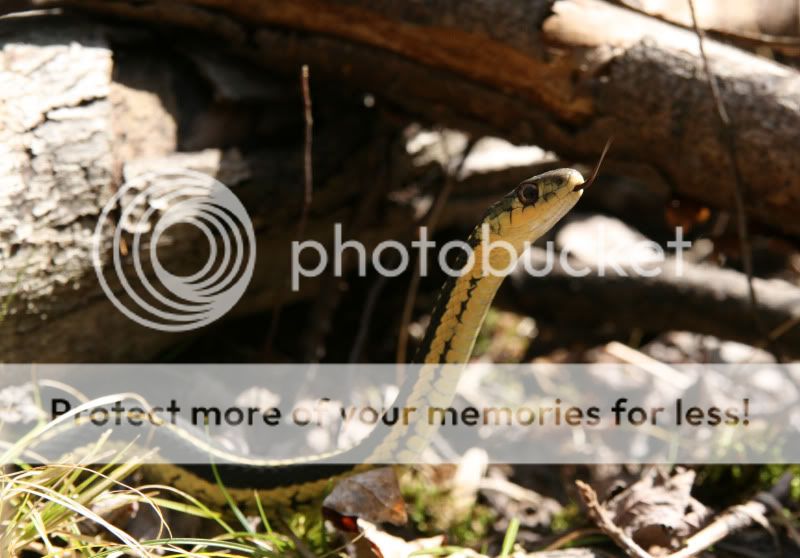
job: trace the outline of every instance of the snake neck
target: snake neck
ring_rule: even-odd
[[[487,258],[482,257],[484,248],[479,240],[480,232],[478,228],[468,239],[473,251],[473,264],[458,276],[450,276],[441,289],[434,306],[429,327],[417,354],[415,362],[425,364],[455,364],[469,362],[477,336],[498,289],[504,278],[490,271],[505,269],[513,257],[504,250],[491,250]],[[468,258],[464,255],[459,265],[464,270]]]
[[[508,254],[483,261],[482,248],[474,232],[469,240],[474,256],[472,264],[466,269],[467,256],[456,264],[462,268],[461,275],[449,277],[439,293],[431,318],[431,324],[417,354],[416,362],[423,366],[414,367],[414,373],[405,379],[397,398],[405,408],[417,410],[416,420],[409,424],[397,423],[374,437],[379,443],[368,459],[372,463],[396,462],[416,463],[438,425],[427,420],[425,414],[427,408],[445,408],[451,405],[464,365],[469,359],[482,324],[503,277],[484,272],[484,264],[489,263],[496,269],[502,269],[501,264],[507,265],[510,259]]]

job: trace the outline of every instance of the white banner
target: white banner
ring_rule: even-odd
[[[0,365],[0,458],[5,461],[41,462],[88,459],[100,462],[117,460],[114,448],[129,446],[126,455],[137,453],[150,462],[197,463],[240,461],[259,463],[327,453],[326,463],[375,461],[399,463],[453,461],[470,447],[483,447],[494,463],[769,463],[800,462],[800,365],[690,365],[641,368],[619,364],[565,365],[544,364],[526,365],[472,364],[465,367],[450,365],[444,368],[379,365]],[[448,392],[457,379],[458,388],[454,398]]]

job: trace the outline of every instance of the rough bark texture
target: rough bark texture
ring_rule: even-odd
[[[101,210],[124,179],[176,165],[213,174],[245,199],[258,231],[257,252],[262,256],[253,278],[251,295],[240,303],[240,309],[267,308],[276,296],[292,298],[293,294],[283,292],[290,244],[300,200],[296,192],[302,176],[302,150],[295,140],[265,149],[230,145],[250,133],[249,121],[300,99],[293,87],[268,78],[248,82],[245,71],[229,63],[226,74],[214,82],[214,62],[196,54],[176,60],[176,51],[163,51],[155,58],[143,39],[111,48],[108,39],[110,29],[39,19],[4,22],[4,44],[0,56],[3,110],[0,215],[0,289],[3,293],[0,350],[4,361],[94,361],[146,359],[178,338],[139,326],[114,309],[98,285],[91,259],[92,238]],[[364,186],[355,179],[374,158],[371,139],[396,135],[390,127],[379,132],[378,117],[362,108],[343,110],[340,103],[320,104],[320,125],[315,156],[319,193],[308,235],[325,238],[335,221],[347,221],[351,202]],[[179,230],[167,238],[159,258],[170,263],[171,271],[196,269],[204,254],[194,234]],[[283,132],[281,118],[269,118],[258,132],[263,139]],[[215,83],[229,86],[241,97],[232,100]],[[308,280],[305,296],[314,291],[314,281]],[[383,234],[400,234],[389,223]],[[406,226],[407,219],[397,219],[394,226]],[[339,132],[341,126],[351,130],[344,138]],[[106,227],[104,245],[114,228]],[[106,264],[110,257],[107,248],[103,252]]]
[[[56,3],[93,12],[216,33],[233,49],[268,67],[295,70],[300,63],[309,63],[315,76],[372,92],[381,99],[437,121],[492,130],[505,137],[543,145],[569,157],[592,159],[611,135],[617,137],[610,168],[664,182],[677,193],[719,207],[732,207],[733,175],[693,33],[598,0],[521,1],[513,0],[399,4],[390,0],[285,0],[265,2],[254,0],[188,0],[174,4],[109,0],[71,0]],[[800,162],[794,155],[800,140],[800,77],[796,71],[743,51],[708,40],[707,50],[713,71],[719,78],[723,99],[734,122],[739,165],[747,189],[748,211],[753,218],[794,235],[800,232],[795,216],[800,208]]]
[[[5,362],[146,360],[180,339],[180,334],[164,333],[140,326],[113,308],[99,286],[92,262],[92,239],[101,211],[119,187],[132,178],[176,166],[208,173],[232,188],[245,204],[257,230],[257,265],[249,290],[232,314],[251,313],[317,293],[320,279],[303,279],[300,293],[291,292],[287,284],[291,241],[295,238],[302,197],[303,170],[302,105],[298,82],[258,71],[234,58],[176,43],[172,48],[152,49],[152,36],[127,29],[52,18],[24,18],[0,22],[0,78],[2,167],[0,178],[0,354]],[[390,201],[383,193],[355,235],[369,246],[389,237],[410,240],[414,222],[419,219],[418,196],[403,195],[403,189],[424,190],[441,183],[441,166],[435,163],[416,165],[405,150],[404,121],[387,121],[382,112],[364,107],[359,97],[341,95],[333,88],[321,85],[313,89],[315,104],[314,155],[315,193],[305,237],[330,243],[336,221],[348,228],[378,176],[386,191],[399,191]],[[529,174],[520,167],[474,185],[469,180],[453,198],[442,225],[472,223],[496,196]],[[159,258],[173,271],[195,271],[207,254],[194,231],[178,229],[159,244]],[[103,228],[103,263],[109,270],[111,225]],[[111,275],[113,290],[121,291]]]
[[[29,360],[37,352],[16,354],[10,347],[23,348],[28,332],[37,330],[43,321],[69,314],[83,300],[69,293],[85,285],[86,269],[90,267],[90,240],[95,220],[111,190],[113,172],[110,87],[112,67],[111,54],[100,35],[87,28],[80,36],[80,42],[70,43],[70,35],[41,33],[32,28],[19,42],[6,42],[1,53],[3,124],[0,128],[0,142],[3,152],[0,174],[0,252],[3,264],[0,270],[0,282],[10,314],[3,323],[2,352],[7,360]],[[30,345],[46,344],[49,339],[31,340]],[[14,333],[8,331],[10,322],[15,322]]]

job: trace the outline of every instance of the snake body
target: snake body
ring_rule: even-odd
[[[585,188],[595,179],[597,168],[587,183],[577,170],[565,168],[551,171],[527,179],[488,209],[480,223],[469,236],[468,243],[473,249],[474,262],[469,271],[448,279],[439,293],[426,334],[418,352],[417,362],[422,364],[419,374],[408,378],[400,389],[396,404],[406,407],[446,406],[451,402],[463,364],[469,360],[480,328],[503,277],[487,272],[483,265],[488,262],[495,271],[505,269],[526,247],[544,234],[576,204]],[[375,463],[412,461],[425,444],[434,427],[423,421],[406,425],[400,423],[373,433],[362,443],[337,458],[336,463],[330,463],[330,456],[314,456],[290,461],[248,460],[233,457],[217,464],[218,473],[231,496],[241,503],[252,502],[254,490],[258,492],[260,500],[271,507],[295,509],[315,500],[339,477],[357,472]],[[210,465],[179,465],[161,464],[153,468],[153,473],[163,482],[190,493],[213,504],[223,505],[224,501]],[[484,260],[484,236],[488,233],[488,242],[504,241],[513,250],[491,250]]]
[[[394,406],[419,409],[450,406],[464,364],[469,360],[479,331],[504,275],[489,271],[509,269],[526,247],[544,234],[574,206],[597,175],[600,162],[587,182],[578,171],[567,168],[550,171],[527,179],[489,208],[467,241],[472,251],[471,266],[465,253],[461,264],[462,274],[449,278],[439,293],[426,334],[418,352],[419,374],[409,375],[401,387]],[[297,509],[317,500],[336,479],[379,463],[410,463],[416,461],[436,426],[419,419],[406,424],[400,420],[391,426],[379,426],[360,444],[342,452],[280,461],[254,458],[230,453],[180,425],[166,423],[157,428],[160,447],[180,447],[184,455],[197,456],[196,466],[162,463],[148,467],[147,477],[189,493],[213,506],[225,506],[225,499],[208,458],[215,463],[216,472],[231,497],[245,507],[252,505],[255,490],[264,505],[271,509]],[[76,429],[71,425],[64,425],[65,431],[53,430],[50,438],[66,442]],[[486,249],[505,242],[506,249]]]

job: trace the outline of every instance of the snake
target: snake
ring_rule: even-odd
[[[588,181],[574,168],[559,168],[528,178],[488,208],[467,240],[472,252],[471,266],[466,266],[466,254],[456,266],[463,272],[449,277],[438,294],[425,335],[417,351],[418,372],[406,378],[394,401],[404,407],[422,408],[448,405],[454,396],[463,365],[469,361],[479,332],[505,274],[487,271],[509,269],[530,245],[545,234],[574,207],[586,189],[594,182],[610,144],[609,139]],[[234,455],[175,425],[165,424],[161,430],[171,445],[183,445],[184,454],[194,451],[198,457],[196,465],[161,463],[148,466],[147,478],[188,493],[211,505],[224,506],[229,497],[245,508],[252,504],[256,492],[260,502],[270,509],[299,509],[318,501],[339,479],[382,463],[412,462],[425,446],[435,426],[423,421],[405,423],[398,421],[390,427],[377,427],[359,444],[347,450],[278,461]],[[501,241],[512,249],[483,251]]]

